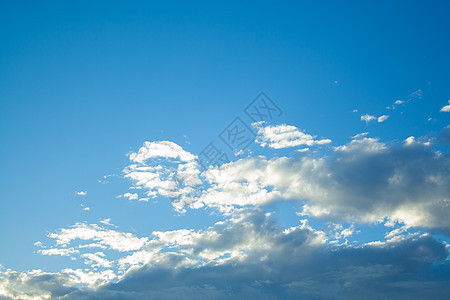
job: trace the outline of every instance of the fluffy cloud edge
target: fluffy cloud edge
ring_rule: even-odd
[[[310,135],[303,132],[298,128],[296,126],[283,124],[279,125],[270,125],[264,121],[252,123],[253,127],[257,129],[257,133],[256,142],[262,147],[267,147],[275,149],[280,149],[296,147],[301,146],[306,146],[323,145],[331,143],[331,139],[315,139],[315,136]]]

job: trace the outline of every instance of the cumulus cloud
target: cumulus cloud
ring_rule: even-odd
[[[169,158],[178,159],[185,162],[189,162],[195,159],[196,157],[190,153],[186,151],[180,146],[172,142],[168,141],[160,141],[158,142],[145,142],[143,146],[139,150],[137,153],[130,153],[129,157],[131,161],[139,163],[143,163],[147,160],[153,158]]]
[[[176,209],[211,207],[227,214],[239,207],[265,205],[275,201],[294,200],[304,204],[304,213],[309,215],[349,221],[372,222],[386,218],[400,221],[411,226],[420,226],[442,230],[446,232],[450,231],[450,224],[445,215],[449,214],[450,174],[449,170],[450,160],[448,154],[436,152],[425,144],[408,142],[403,144],[387,145],[374,138],[360,137],[334,149],[334,155],[329,157],[303,156],[299,158],[282,157],[269,159],[263,156],[247,158],[205,171],[202,176],[207,184],[200,193],[190,198],[174,198],[173,204]]]
[[[200,299],[205,298],[320,299],[357,299],[364,298],[401,299],[422,298],[445,299],[450,289],[448,283],[449,278],[441,275],[448,274],[450,265],[446,259],[449,253],[445,244],[437,241],[427,234],[398,232],[387,239],[358,246],[346,245],[330,245],[324,232],[313,229],[305,219],[296,226],[285,228],[281,227],[272,215],[261,209],[236,211],[227,221],[219,222],[205,230],[179,230],[153,233],[153,238],[149,244],[124,259],[123,265],[134,265],[120,278],[110,270],[96,271],[66,269],[58,273],[44,273],[37,271],[26,273],[2,272],[0,279],[0,289],[5,297],[25,299],[34,297],[49,298],[64,297],[69,299],[127,298],[140,299],[159,298],[163,299],[180,298]],[[354,229],[336,226],[335,234],[345,238],[353,234]],[[104,256],[99,253],[84,257],[93,265]],[[81,289],[74,286],[77,282],[87,284],[89,288]]]
[[[445,106],[442,107],[440,111],[443,112],[450,112],[450,99],[448,102],[449,104]]]
[[[407,237],[396,241],[359,247],[343,247],[333,251],[323,245],[319,234],[307,227],[299,226],[281,233],[269,225],[265,218],[253,220],[260,223],[250,225],[255,227],[259,239],[263,239],[271,249],[253,247],[247,250],[245,257],[219,264],[177,269],[169,267],[179,263],[179,258],[168,261],[161,265],[149,264],[128,274],[122,281],[104,287],[94,294],[103,295],[118,293],[139,298],[158,296],[164,299],[174,292],[179,296],[181,292],[190,298],[198,299],[203,296],[223,298],[302,299],[359,299],[363,297],[369,298],[397,299],[401,297],[422,297],[445,298],[445,293],[449,291],[446,281],[438,278],[439,273],[449,268],[444,259],[448,253],[443,245],[426,236]],[[432,263],[443,264],[439,270],[432,270]],[[228,229],[238,236],[242,235],[236,231],[237,227]],[[429,270],[431,274],[424,278],[425,270]],[[405,286],[409,289],[405,295]]]
[[[329,139],[315,139],[315,136],[304,133],[294,126],[285,124],[272,126],[262,121],[263,122],[258,122],[252,124],[258,131],[256,142],[260,144],[263,147],[267,146],[271,148],[278,149],[294,147],[305,145],[308,146],[329,144],[332,141]]]
[[[409,136],[411,137],[406,138],[404,142],[405,144],[405,145],[409,146],[419,144],[426,146],[431,146],[431,144],[432,144],[430,139],[426,140],[428,139],[421,138],[418,140],[413,136]]]
[[[203,183],[199,177],[201,173],[199,163],[196,156],[186,151],[180,146],[171,142],[146,142],[137,153],[131,153],[129,156],[132,162],[139,162],[138,164],[132,163],[123,170],[124,177],[133,181],[135,185],[134,188],[142,188],[146,190],[146,197],[139,198],[139,200],[147,202],[151,198],[155,198],[159,196],[165,196],[173,199],[180,198],[184,201],[190,201],[198,191],[198,187]],[[128,193],[124,195],[130,199],[138,199],[137,193]]]
[[[79,191],[81,192],[76,192],[77,195],[83,196],[87,195],[87,191]]]
[[[39,299],[49,299],[61,297],[67,295],[76,290],[75,283],[66,276],[58,273],[47,273],[40,270],[35,270],[28,272],[17,272],[9,270],[3,271],[5,272],[0,271],[0,299],[22,299],[26,300]]]
[[[410,226],[427,227],[450,232],[450,223],[444,215],[449,214],[450,174],[449,170],[450,160],[448,155],[432,149],[430,140],[407,138],[404,143],[387,145],[376,138],[368,138],[365,133],[356,136],[348,143],[334,148],[334,155],[322,156],[313,153],[299,157],[277,157],[269,159],[263,156],[245,158],[213,168],[199,174],[194,161],[188,162],[194,164],[195,183],[199,186],[180,185],[185,176],[176,177],[178,168],[166,171],[164,166],[130,166],[125,176],[131,178],[139,185],[149,190],[149,194],[169,196],[175,209],[182,212],[187,208],[195,209],[210,207],[227,214],[238,208],[251,206],[257,207],[279,201],[289,200],[297,201],[303,205],[303,214],[344,221],[369,223],[385,219],[396,220]],[[259,127],[269,129],[267,137],[274,133],[281,133],[282,138],[269,140],[274,143],[285,144],[284,132],[299,134],[297,129],[283,124],[282,127]],[[312,136],[301,141],[315,143]],[[161,180],[163,171],[172,175]]]

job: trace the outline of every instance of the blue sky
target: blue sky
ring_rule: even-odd
[[[0,158],[0,238],[0,298],[50,297],[85,298],[122,296],[167,298],[167,291],[195,297],[298,298],[351,298],[369,294],[384,298],[421,297],[414,285],[438,299],[449,292],[449,189],[450,43],[448,39],[450,5],[444,1],[357,2],[230,2],[216,3],[85,1],[60,3],[55,1],[3,3],[0,10]],[[236,156],[218,135],[233,128],[228,126],[237,117],[257,137]],[[254,122],[244,111],[249,104],[259,103],[261,91],[283,112]],[[201,153],[210,142],[227,154],[228,160],[207,170],[200,166]],[[284,260],[283,251],[292,255],[293,266],[312,270],[297,275]],[[268,260],[279,267],[267,271],[259,262]],[[374,275],[371,285],[359,278],[361,272]],[[18,273],[29,279],[21,287],[14,279]],[[143,286],[152,278],[162,277],[147,291]],[[142,260],[131,264],[119,259],[140,256]],[[91,254],[106,260],[96,267]],[[40,283],[45,274],[51,277],[51,285]],[[181,274],[190,274],[192,281],[183,280]],[[279,241],[278,247],[266,241]]]

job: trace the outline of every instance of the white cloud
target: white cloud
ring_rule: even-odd
[[[130,155],[130,160],[136,161],[136,157],[139,157],[140,164],[131,164],[123,170],[125,178],[131,179],[134,183],[136,187],[147,189],[146,197],[140,198],[139,201],[147,201],[151,198],[155,198],[158,196],[165,196],[171,198],[190,198],[195,191],[197,186],[202,184],[200,177],[200,167],[194,155],[184,150],[179,146],[171,142],[164,142],[163,147],[160,147],[163,142],[159,142],[158,147],[155,146],[155,142],[145,142],[147,146],[140,149],[138,154],[135,153]],[[138,199],[138,194],[131,194],[133,198]],[[178,158],[178,161],[171,161],[170,158]],[[166,150],[168,144],[173,151]],[[147,149],[154,149],[147,153]]]
[[[264,122],[257,122],[252,124],[258,131],[256,142],[260,144],[263,147],[267,146],[271,148],[278,149],[301,146],[304,145],[310,146],[317,145],[322,145],[331,143],[331,139],[320,139],[316,140],[314,136],[301,132],[297,127],[290,125],[278,125],[274,126],[268,125]]]
[[[407,145],[411,145],[415,143],[415,137],[413,136],[408,137],[405,141],[405,142]]]
[[[366,123],[370,123],[369,122],[377,119],[374,115],[364,114],[366,115],[361,115],[360,119],[362,120],[360,121],[365,121]]]
[[[399,99],[395,101],[392,105],[387,107],[387,109],[395,109],[399,106],[407,103],[414,100],[418,99],[422,99],[423,93],[424,92],[420,89],[408,95],[407,99],[405,100],[401,100]]]
[[[386,240],[387,239],[391,239],[407,231],[409,227],[407,226],[402,226],[402,227],[395,229],[392,230],[385,235]]]
[[[381,115],[383,116],[379,116],[377,120],[379,123],[386,121],[389,117],[388,115]]]
[[[0,299],[7,299],[33,300],[40,299],[52,299],[52,296],[57,295],[64,295],[76,289],[73,287],[74,283],[66,276],[56,273],[48,273],[41,270],[34,270],[27,272],[16,272],[11,270],[7,270],[4,272],[0,271]]]
[[[115,227],[111,222],[111,218],[107,218],[107,219],[100,220],[99,222],[105,225],[106,225],[110,226]]]
[[[368,132],[364,132],[362,133],[356,134],[356,135],[351,138],[353,139],[360,139],[368,135],[370,133]]]
[[[427,139],[422,138],[418,140],[416,140],[414,136],[411,136],[404,140],[405,145],[409,146],[416,145],[431,146],[432,140],[430,139],[427,140]]]
[[[38,250],[39,253],[43,255],[54,255],[65,256],[69,256],[73,254],[78,254],[79,252],[79,251],[73,248],[64,248],[60,249],[56,248],[51,248],[53,249],[42,249]]]
[[[211,207],[228,214],[241,207],[250,206],[258,207],[275,201],[294,200],[304,203],[303,213],[308,215],[357,222],[372,222],[385,218],[390,218],[411,226],[422,226],[450,231],[450,224],[442,215],[449,210],[447,195],[450,191],[445,182],[450,181],[450,176],[444,168],[447,158],[429,148],[417,147],[408,147],[415,143],[430,147],[430,141],[417,142],[412,136],[405,143],[387,145],[374,138],[368,138],[365,133],[354,136],[349,143],[335,147],[335,154],[321,156],[313,153],[296,158],[283,157],[268,159],[262,156],[238,160],[203,172],[197,178],[202,179],[198,189],[191,186],[182,186],[176,176],[177,169],[172,169],[172,177],[159,178],[165,168],[159,165],[150,170],[159,170],[150,172],[144,171],[137,172],[137,168],[130,166],[127,176],[135,180],[136,184],[149,190],[149,195],[166,195],[170,197],[174,208],[182,213],[186,208],[197,209],[204,207]],[[288,132],[297,130],[288,127]]]
[[[87,195],[87,191],[79,191],[81,192],[76,192],[76,194],[82,196],[86,196]]]
[[[69,229],[62,228],[59,233],[51,233],[47,236],[56,240],[56,244],[64,246],[68,245],[71,241],[79,239],[82,240],[91,240],[108,247],[113,250],[122,251],[128,251],[137,250],[143,247],[148,242],[148,238],[138,238],[130,233],[125,233],[105,228],[95,224],[77,223]]]
[[[90,253],[82,254],[81,256],[82,258],[86,258],[85,263],[89,265],[91,265],[91,267],[99,267],[108,268],[112,267],[112,262],[111,262],[107,259],[103,258],[106,256],[103,252],[97,252],[95,253]]]
[[[138,195],[137,193],[130,193],[128,192],[123,195],[124,198],[128,198],[128,200],[137,200],[139,196]]]
[[[356,135],[352,141],[345,145],[339,146],[335,148],[335,151],[340,151],[354,154],[354,155],[358,154],[375,153],[379,153],[387,149],[386,145],[380,141],[376,138],[360,138],[366,135],[365,134],[361,135]]]
[[[410,226],[422,226],[450,231],[450,224],[443,215],[450,212],[447,204],[450,191],[446,182],[450,182],[450,175],[445,169],[448,158],[439,154],[428,148],[409,147],[409,144],[388,146],[374,138],[363,138],[353,140],[347,144],[335,148],[335,158],[319,158],[307,156],[296,159],[284,157],[267,159],[263,156],[239,160],[207,171],[203,174],[210,186],[197,196],[189,199],[178,199],[173,201],[174,207],[179,210],[189,207],[195,209],[206,206],[215,208],[228,214],[238,207],[249,206],[259,206],[284,199],[301,200],[304,204],[304,213],[312,216],[359,222],[372,222],[388,217],[402,222]]]
[[[442,107],[440,111],[443,112],[450,112],[450,99],[448,102],[449,104],[445,106]]]
[[[364,114],[366,115],[361,115],[360,119],[362,120],[360,121],[365,121],[366,123],[367,124],[372,121],[376,121],[375,120],[379,123],[381,123],[385,121],[389,118],[389,115],[382,115],[378,117],[377,117],[374,115]]]
[[[145,142],[143,146],[139,150],[137,153],[130,153],[129,157],[131,161],[139,163],[143,163],[147,160],[153,158],[169,158],[178,159],[184,162],[189,162],[195,159],[196,157],[190,153],[182,149],[182,147],[172,142],[168,141],[160,141],[158,142]]]
[[[78,284],[82,284],[82,285],[93,289],[98,288],[106,284],[112,282],[119,277],[112,270],[94,271],[83,269],[74,269],[66,268],[59,273],[60,275],[74,283],[73,285]],[[75,289],[72,289],[71,292],[76,291]],[[73,297],[69,297],[73,299]]]

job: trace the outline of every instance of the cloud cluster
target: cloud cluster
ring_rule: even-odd
[[[365,121],[367,124],[372,121],[377,120],[378,123],[381,123],[385,121],[389,118],[389,115],[382,115],[378,117],[377,117],[373,115],[365,114],[366,115],[361,115],[361,121]]]
[[[123,197],[133,200],[140,199],[139,193],[144,192],[149,197],[168,197],[177,211],[207,207],[222,215],[223,220],[202,229],[188,228],[164,231],[153,231],[150,236],[142,237],[116,229],[109,218],[99,221],[104,225],[81,223],[47,234],[55,241],[52,247],[36,242],[41,255],[56,255],[82,261],[86,268],[67,268],[56,273],[45,273],[39,270],[20,273],[0,268],[0,299],[98,299],[103,298],[126,299],[207,299],[252,298],[271,299],[421,299],[426,298],[445,299],[450,291],[449,244],[436,240],[429,232],[450,234],[450,154],[433,149],[437,145],[448,145],[450,130],[446,126],[435,139],[409,137],[399,143],[385,143],[364,133],[356,135],[346,144],[300,155],[275,157],[258,156],[245,158],[203,171],[199,170],[197,157],[172,142],[147,142],[136,152],[129,155],[132,164],[124,169],[124,176],[133,182],[134,193],[124,193]],[[288,125],[270,126],[259,122],[258,143],[274,149],[304,145],[310,146],[327,143]],[[298,223],[291,227],[282,226],[273,212],[273,203],[296,203]],[[350,241],[360,230],[361,224],[383,224],[388,230],[380,239],[367,242]],[[312,228],[310,218],[327,223],[326,228]]]
[[[449,232],[450,222],[445,216],[450,213],[450,184],[450,159],[448,155],[433,150],[428,143],[415,142],[410,137],[402,144],[387,145],[374,138],[359,137],[344,145],[335,147],[333,156],[327,157],[304,156],[299,158],[283,157],[269,159],[262,156],[243,159],[208,170],[202,174],[202,178],[208,185],[203,187],[202,192],[188,199],[174,198],[173,203],[177,209],[211,207],[223,212],[229,212],[238,207],[263,205],[276,201],[293,200],[304,204],[304,214],[326,218],[357,222],[373,222],[388,219],[399,221],[411,226],[427,227]]]
[[[163,196],[171,198],[179,198],[189,200],[196,191],[198,187],[202,183],[199,177],[201,170],[196,156],[186,151],[180,146],[172,142],[166,141],[158,142],[145,142],[143,146],[135,153],[131,153],[129,156],[131,162],[137,162],[130,165],[123,170],[125,178],[131,179],[135,184],[134,188],[144,188],[146,191],[146,198],[140,198],[141,201],[148,201],[149,198],[155,198],[159,196]],[[122,196],[131,200],[139,199],[138,193],[126,193]]]
[[[198,299],[204,298],[225,299],[229,298],[296,299],[359,299],[363,297],[371,299],[419,299],[423,298],[444,299],[450,289],[448,285],[449,264],[447,260],[448,248],[445,244],[438,242],[427,234],[400,234],[384,241],[378,241],[358,246],[330,246],[326,233],[313,229],[305,219],[297,226],[286,228],[281,227],[272,215],[261,209],[235,211],[231,217],[223,222],[219,222],[204,231],[182,230],[153,233],[153,237],[146,246],[134,252],[134,260],[129,256],[127,263],[133,262],[133,266],[116,282],[80,289],[73,286],[75,282],[107,280],[112,274],[105,271],[95,273],[91,271],[69,270],[51,274],[34,271],[27,273],[3,272],[0,281],[0,295],[10,298],[30,299],[34,297],[51,298],[62,296],[66,299],[97,299],[101,298],[136,299],[177,299],[181,298]],[[96,262],[101,255],[88,257]],[[341,231],[344,236],[352,233]]]
[[[204,207],[210,207],[227,214],[238,208],[250,206],[257,207],[277,201],[297,201],[302,204],[304,214],[333,220],[368,223],[390,219],[412,226],[430,228],[450,233],[450,221],[445,216],[450,214],[450,158],[448,154],[435,151],[429,141],[423,142],[411,136],[402,143],[388,145],[375,138],[369,138],[364,135],[357,135],[349,143],[335,147],[333,153],[329,155],[312,154],[299,157],[283,157],[267,158],[263,156],[245,158],[213,168],[199,174],[198,168],[187,176],[195,174],[196,193],[192,193],[191,186],[181,186],[175,179],[179,168],[163,181],[161,174],[162,167],[142,167],[146,171],[134,172],[141,167],[136,167],[125,175],[135,180],[136,184],[149,190],[149,193],[156,193],[170,197],[176,210],[182,211],[187,208],[196,209]],[[289,139],[284,137],[284,132],[299,133],[295,127],[281,125],[281,127],[266,127],[265,136],[280,135],[276,145],[287,144]],[[303,142],[316,143],[311,139],[303,137]],[[191,161],[194,167],[197,161]]]

